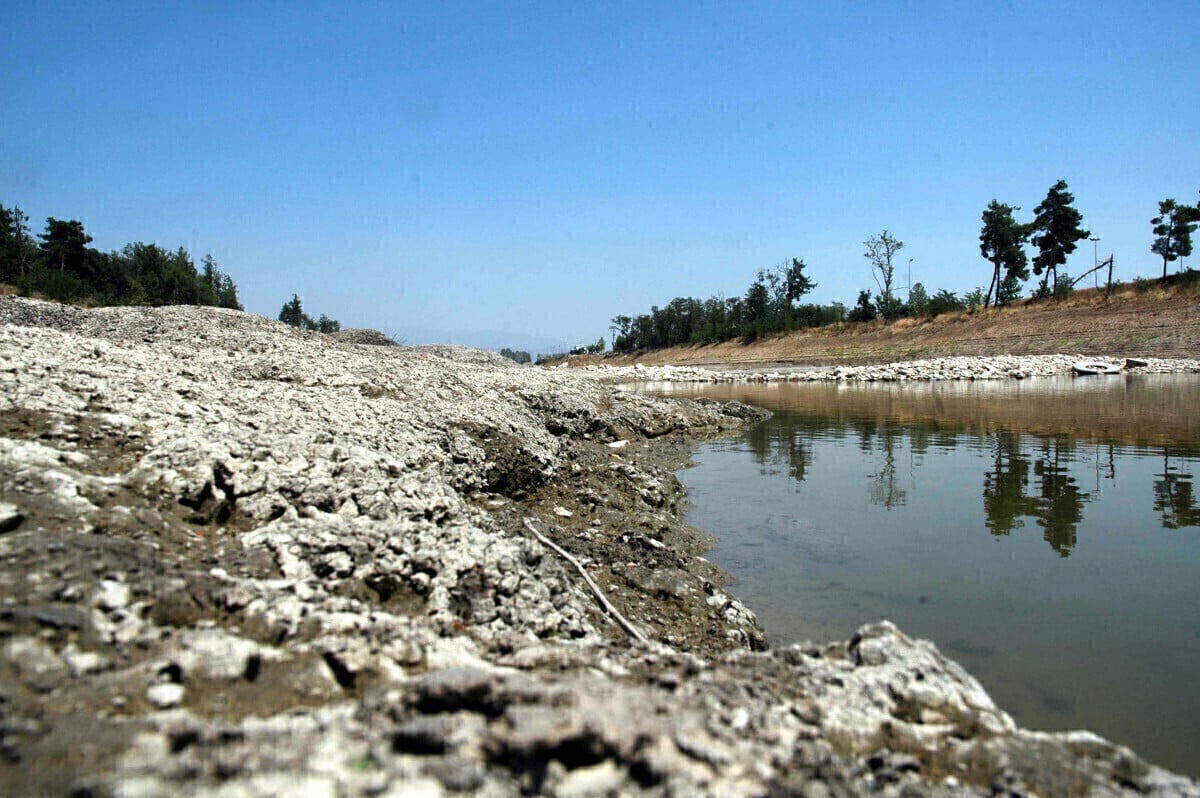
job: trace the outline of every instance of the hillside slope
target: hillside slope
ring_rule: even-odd
[[[748,343],[736,340],[714,345],[690,345],[604,359],[614,365],[633,363],[653,364],[751,366],[756,364],[783,363],[820,365],[881,363],[902,360],[960,355],[1035,354],[1074,353],[1120,357],[1195,357],[1200,350],[1200,288],[1193,286],[1143,291],[1124,290],[1107,299],[1094,290],[1080,291],[1065,302],[1025,302],[1007,309],[954,314],[929,320],[904,319],[893,323],[853,324],[796,332]],[[583,360],[573,356],[572,365]]]

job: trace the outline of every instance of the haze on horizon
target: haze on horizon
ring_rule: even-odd
[[[1200,36],[1191,4],[1048,3],[989,8],[949,3],[832,5],[625,3],[592,5],[440,3],[404,8],[387,4],[207,4],[161,7],[15,2],[8,6],[6,46],[0,52],[6,114],[0,133],[0,204],[21,206],[41,233],[47,216],[81,220],[102,251],[140,240],[212,255],[235,280],[247,310],[274,318],[294,291],[309,311],[421,342],[437,338],[537,350],[596,341],[616,314],[640,314],[677,296],[739,295],[760,269],[802,257],[818,287],[805,301],[847,303],[872,283],[862,241],[886,228],[905,242],[898,283],[912,281],[961,293],[987,283],[991,268],[979,255],[980,213],[992,198],[1021,207],[1024,221],[1057,178],[1065,178],[1103,257],[1114,254],[1117,280],[1158,274],[1149,221],[1165,197],[1195,204],[1200,188],[1200,106],[1194,74]],[[1076,275],[1092,265],[1093,248],[1087,241],[1066,264]]]

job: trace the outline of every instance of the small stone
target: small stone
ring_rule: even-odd
[[[184,696],[185,690],[182,685],[173,683],[159,683],[151,686],[146,693],[146,698],[151,704],[160,709],[165,709],[177,706],[181,703]]]
[[[14,504],[6,502],[0,502],[0,533],[6,533],[16,530],[24,520],[24,516]]]
[[[130,600],[130,590],[125,584],[113,579],[105,579],[100,582],[94,598],[94,605],[102,610],[110,612],[125,608]]]
[[[8,642],[3,651],[4,655],[15,667],[22,681],[37,692],[49,692],[61,685],[68,675],[68,669],[60,657],[45,643],[34,638],[20,637]]]
[[[625,773],[611,760],[606,760],[595,766],[578,768],[569,772],[557,787],[554,793],[561,798],[584,798],[588,796],[610,795],[619,793],[625,779]]]
[[[563,507],[559,506],[556,506],[552,509],[555,515],[566,518],[571,518],[574,514],[573,512]]]

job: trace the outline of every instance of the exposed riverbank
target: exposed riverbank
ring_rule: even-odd
[[[370,336],[325,337],[238,312],[196,308],[90,310],[0,296],[0,667],[3,671],[1,791],[136,794],[512,794],[863,794],[1122,793],[1200,794],[1198,787],[1088,733],[1045,734],[1018,729],[967,673],[932,647],[884,623],[864,628],[851,641],[767,651],[754,614],[722,589],[722,574],[700,556],[709,540],[680,522],[685,497],[673,474],[698,437],[724,433],[759,416],[745,405],[655,399],[614,388],[590,373],[522,368],[485,353],[454,348],[407,349],[354,343]],[[573,564],[533,535],[531,527],[573,557],[637,634],[613,623]]]
[[[1006,308],[951,313],[934,318],[842,324],[764,337],[752,342],[736,340],[706,345],[685,345],[603,358],[608,365],[701,365],[721,369],[751,368],[774,364],[837,365],[871,365],[903,360],[1009,355],[1039,355],[1080,352],[1117,358],[1196,358],[1200,353],[1200,284],[1164,285],[1156,282],[1139,289],[1127,285],[1106,298],[1101,290],[1080,290],[1065,300],[1021,300]],[[572,362],[596,362],[596,356],[572,356]]]

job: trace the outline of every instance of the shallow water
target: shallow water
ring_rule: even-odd
[[[846,639],[860,624],[888,617],[910,634],[929,638],[969,669],[1022,726],[1046,729],[1089,728],[1175,770],[1200,775],[1200,494],[1193,485],[1200,472],[1200,376],[1041,378],[992,382],[868,385],[821,384],[677,386],[671,392],[750,402],[776,411],[775,417],[740,436],[704,444],[695,456],[696,466],[679,473],[693,504],[687,521],[721,538],[708,557],[734,575],[734,592],[758,613],[773,641]]]

